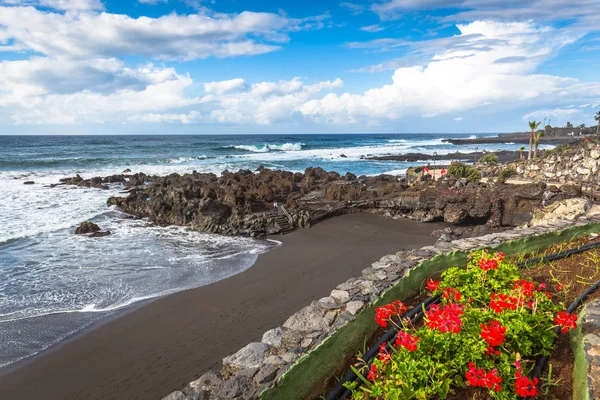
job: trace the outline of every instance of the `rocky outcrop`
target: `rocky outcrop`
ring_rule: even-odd
[[[75,234],[87,235],[92,238],[98,237],[102,237],[110,235],[110,231],[101,231],[101,228],[96,224],[89,221],[86,221],[81,223],[79,227],[76,227]]]
[[[101,231],[100,227],[96,224],[92,222],[88,221],[86,221],[81,223],[79,227],[76,228],[75,233],[76,234],[88,234],[97,232]]]
[[[74,184],[79,186],[103,188],[112,183],[121,183],[128,191],[127,197],[110,197],[107,205],[121,207],[125,212],[141,218],[148,218],[156,224],[188,226],[193,229],[217,234],[259,236],[280,232],[282,228],[274,219],[274,202],[285,206],[291,216],[292,228],[306,227],[328,217],[359,211],[379,213],[394,218],[408,218],[423,221],[444,221],[454,224],[487,224],[494,227],[521,225],[530,221],[535,210],[547,203],[578,196],[578,189],[563,190],[548,188],[542,183],[519,185],[476,183],[447,176],[437,181],[422,180],[409,187],[402,178],[385,175],[370,177],[347,174],[343,176],[335,172],[327,172],[320,168],[308,168],[303,174],[261,168],[256,171],[241,170],[235,173],[225,171],[220,175],[195,173],[181,175],[173,174],[164,177],[148,176],[144,174],[118,175],[102,178],[83,179],[79,176],[62,180],[61,184]]]

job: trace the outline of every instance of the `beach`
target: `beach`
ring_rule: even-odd
[[[34,359],[20,368],[0,376],[0,398],[5,399],[158,399],[192,381],[211,368],[218,368],[221,359],[251,341],[258,341],[266,330],[279,326],[292,314],[317,299],[328,295],[330,290],[350,277],[359,276],[360,271],[386,254],[431,244],[436,240],[429,233],[447,225],[436,223],[425,224],[406,220],[393,220],[370,214],[350,214],[326,220],[309,229],[302,229],[287,235],[274,237],[284,244],[260,256],[252,267],[242,273],[206,286],[177,293],[155,300],[120,317],[106,322],[87,333],[78,336]]]

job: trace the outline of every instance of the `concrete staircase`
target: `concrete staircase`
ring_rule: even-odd
[[[294,230],[292,222],[292,218],[285,208],[284,206],[280,205],[277,211],[277,214],[274,215],[274,219],[276,223],[280,228],[280,234],[286,234]]]
[[[279,233],[282,234],[286,234],[292,231],[293,231],[293,227],[291,225],[288,218],[284,215],[280,214],[275,216],[275,221],[280,228],[281,229]]]

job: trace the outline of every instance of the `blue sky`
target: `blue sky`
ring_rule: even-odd
[[[600,2],[593,0],[397,0],[357,1],[139,0],[0,0],[0,134],[61,133],[264,133],[395,132],[493,132],[522,130],[530,119],[551,120],[553,125],[594,123],[593,115],[600,109],[600,34]]]

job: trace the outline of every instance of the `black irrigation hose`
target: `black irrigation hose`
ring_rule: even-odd
[[[563,251],[553,254],[537,257],[517,263],[515,264],[520,268],[543,262],[557,260],[592,249],[600,247],[600,242],[594,242]],[[354,371],[350,370],[343,378],[326,396],[326,400],[344,400],[351,395],[351,391],[343,386],[345,382],[359,382],[359,378]],[[396,336],[397,332],[395,328],[391,327],[363,356],[366,365],[370,366],[372,360],[378,353],[380,346],[384,343],[389,343]],[[414,322],[419,321],[424,315],[423,310],[427,310],[432,304],[439,302],[440,294],[427,299],[403,316],[403,319],[409,318]],[[570,313],[576,309],[584,298],[592,292],[600,287],[600,280],[581,295],[575,301],[566,311]],[[531,378],[539,377],[544,366],[548,359],[548,356],[541,356],[537,361]],[[560,334],[560,327],[556,327],[554,333]]]
[[[347,396],[351,394],[350,390],[345,388],[343,384],[347,382],[357,381],[360,379],[353,370],[349,370],[343,378],[326,396],[326,400],[342,400],[347,398]],[[369,365],[373,358],[378,354],[380,346],[385,343],[389,343],[397,335],[398,331],[392,326],[363,356],[363,360]],[[428,298],[405,314],[402,319],[409,319],[414,323],[419,321],[423,316],[423,309],[428,309],[431,305],[440,301],[441,295]]]
[[[589,288],[582,294],[567,308],[566,313],[573,313],[579,306],[584,299],[589,295],[600,287],[600,281],[599,281]],[[539,378],[550,356],[543,355],[538,358],[532,372],[531,379]],[[553,346],[558,336],[561,332],[561,327],[556,327],[554,331],[556,335],[553,341]],[[596,247],[600,247],[600,244],[596,242]]]

